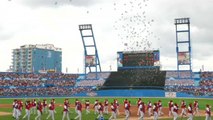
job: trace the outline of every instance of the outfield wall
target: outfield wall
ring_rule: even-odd
[[[114,90],[100,90],[96,91],[88,92],[79,93],[74,95],[60,96],[38,96],[41,97],[47,98],[60,97],[158,97],[168,97],[173,98],[171,97],[182,98],[209,98],[213,99],[213,96],[203,96],[195,95],[179,92],[171,92],[169,93],[164,90],[160,90],[146,89],[142,89],[138,90],[134,89],[130,90],[126,89],[118,89]],[[24,95],[22,96],[0,96],[0,98],[30,98],[39,97],[37,96],[32,96],[28,97]],[[174,94],[170,94],[171,93],[176,93]]]
[[[83,96],[87,97],[89,96],[102,97],[167,97],[165,96],[166,92],[165,90],[148,90],[144,89],[142,90],[103,90],[95,91],[91,93],[81,93],[74,95],[77,97],[85,97]],[[198,95],[196,96],[185,93],[178,92],[172,97],[176,97],[183,98],[181,97],[188,98],[186,97],[191,98],[213,98],[213,96],[200,96]]]

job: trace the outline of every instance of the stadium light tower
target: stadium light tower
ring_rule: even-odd
[[[175,20],[176,36],[176,44],[177,60],[177,67],[178,73],[180,73],[179,71],[182,70],[188,70],[192,73],[192,70],[191,65],[192,67],[191,60],[191,46],[190,29],[190,18],[178,18],[176,19]],[[178,78],[180,78],[180,75],[181,74],[178,74]],[[192,74],[191,74],[191,78],[192,78]]]
[[[84,59],[85,63],[84,67],[85,75],[87,74],[87,70],[89,70],[89,72],[95,72],[96,74],[96,79],[98,79],[97,71],[101,72],[101,67],[97,49],[94,35],[93,31],[92,26],[91,24],[82,24],[84,25],[79,25],[79,28],[81,35],[84,48],[84,57],[85,57]]]

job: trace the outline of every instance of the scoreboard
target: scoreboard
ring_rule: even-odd
[[[118,67],[132,67],[149,66],[159,66],[159,50],[154,50],[152,51],[134,51],[130,52],[132,51],[126,52],[118,52],[117,63],[118,61]]]

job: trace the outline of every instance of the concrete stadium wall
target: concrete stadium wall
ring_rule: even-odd
[[[141,96],[146,97],[164,97],[165,95],[165,94],[164,90],[98,90],[100,91],[96,91],[90,94],[91,93],[81,93],[74,96],[90,96],[105,97],[143,97]]]

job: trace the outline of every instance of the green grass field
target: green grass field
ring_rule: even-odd
[[[200,101],[199,102],[199,108],[204,111],[206,104],[213,106],[213,99],[184,99],[185,100],[187,104],[192,103],[196,100]],[[146,104],[150,99],[152,102],[156,102],[160,99],[161,99],[163,106],[164,107],[168,107],[168,103],[171,99],[170,98],[142,98],[142,99]],[[10,112],[12,111],[12,103],[14,99],[0,99],[0,104],[10,104],[11,106],[10,108],[0,108],[0,111],[3,112]],[[82,119],[85,120],[96,120],[94,119],[98,116],[92,112],[88,115],[86,115],[84,110],[83,109]],[[97,99],[103,103],[105,98],[78,98],[83,104],[86,99],[90,100],[90,103],[93,104],[96,99]],[[61,120],[62,118],[62,112],[63,108],[61,107],[57,107],[56,109],[57,113],[55,115],[55,120]],[[0,116],[0,120],[14,120],[11,115],[7,115],[9,116]],[[65,98],[56,98],[56,104],[63,104]],[[127,98],[129,100],[130,100],[132,105],[136,105],[136,102],[138,98]],[[71,109],[70,119],[71,118],[72,120],[73,118],[78,115],[74,112],[74,109]],[[171,98],[174,102],[175,103],[180,104],[182,100],[182,99],[175,98]],[[124,99],[126,99],[126,98],[117,98],[120,104],[123,104]],[[205,120],[205,117],[195,117],[194,120]],[[69,98],[70,103],[73,105],[76,98]],[[43,114],[42,116],[42,120],[46,119],[47,115],[48,114]],[[107,98],[109,101],[110,102],[111,102],[115,99],[113,98]],[[34,119],[36,115],[31,115],[31,120],[35,120]],[[109,117],[109,115],[104,115],[104,118],[107,120]],[[22,116],[25,114],[25,110],[22,111]],[[172,118],[168,118],[170,119],[161,119],[164,120],[172,120]],[[125,116],[119,116],[121,119]],[[49,102],[51,98],[46,100]],[[184,118],[181,120],[186,120],[186,118]],[[40,98],[40,100],[43,100],[43,98]],[[27,99],[21,99],[24,101]],[[92,106],[90,106],[90,107],[92,111]],[[38,97],[37,99],[39,99]],[[213,117],[212,118],[213,120]]]

